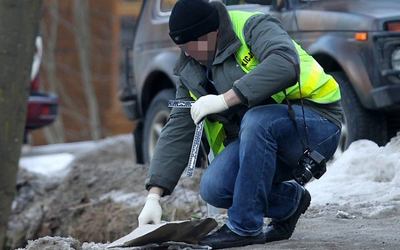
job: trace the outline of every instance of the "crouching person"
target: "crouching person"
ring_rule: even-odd
[[[216,156],[207,169],[201,181],[200,194],[206,202],[216,207],[228,209],[228,219],[225,225],[214,233],[205,237],[200,243],[215,248],[226,248],[289,239],[301,214],[305,213],[310,204],[311,195],[295,178],[294,172],[299,166],[299,159],[312,151],[318,152],[318,156],[328,160],[332,157],[338,145],[341,130],[342,112],[339,86],[331,76],[325,73],[319,64],[288,36],[279,20],[268,14],[237,11],[228,11],[222,3],[199,0],[179,0],[173,8],[169,21],[170,37],[183,51],[175,64],[175,72],[179,79],[176,89],[176,99],[196,101],[191,109],[173,108],[168,122],[162,131],[150,168],[146,184],[149,194],[139,218],[140,225],[152,222],[159,223],[161,215],[160,197],[171,194],[187,164],[195,126],[204,119],[211,149]],[[267,229],[263,232],[263,217],[273,219]]]

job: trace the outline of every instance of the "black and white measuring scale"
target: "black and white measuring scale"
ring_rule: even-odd
[[[189,177],[193,177],[197,159],[199,150],[201,144],[201,140],[204,126],[204,120],[203,120],[198,124],[196,126],[194,136],[191,149],[188,163],[187,168],[187,176]],[[191,108],[191,107],[194,103],[194,101],[188,101],[170,100],[168,104],[168,107],[182,108]]]

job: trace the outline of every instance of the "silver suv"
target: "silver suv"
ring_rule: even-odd
[[[342,149],[346,149],[351,142],[360,139],[370,139],[383,146],[400,128],[400,2],[395,0],[255,0],[220,0],[231,9],[249,11],[260,11],[272,14],[281,20],[288,33],[322,65],[327,72],[335,76],[342,90],[342,104],[347,118],[343,128]],[[175,79],[173,75],[173,67],[179,53],[179,49],[168,36],[168,22],[170,11],[177,0],[153,0],[144,1],[135,31],[132,48],[132,78],[121,90],[120,99],[124,105],[125,113],[128,120],[137,120],[134,138],[139,163],[148,163],[152,157],[158,137],[169,116],[168,100],[174,99],[174,91]]]

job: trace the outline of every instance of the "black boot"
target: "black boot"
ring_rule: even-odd
[[[300,215],[305,213],[309,206],[311,201],[311,196],[309,192],[305,188],[300,200],[299,205],[296,211],[289,218],[280,221],[276,220],[272,220],[268,226],[264,233],[266,242],[278,241],[288,239],[290,238],[294,230]]]
[[[207,245],[215,249],[228,248],[232,247],[236,247],[254,244],[265,244],[265,238],[263,232],[256,236],[241,236],[237,234],[232,231],[225,225],[219,229],[219,230],[212,234],[207,236],[199,242],[199,245]]]

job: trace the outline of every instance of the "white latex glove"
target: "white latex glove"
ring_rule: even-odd
[[[160,203],[160,195],[152,193],[150,193],[146,198],[146,202],[138,218],[139,226],[139,227],[143,225],[150,224],[150,222],[154,222],[154,224],[158,224],[161,222],[162,210]]]
[[[198,124],[206,115],[211,114],[218,113],[226,110],[229,108],[225,101],[225,100],[222,94],[220,95],[208,95],[201,97],[192,105],[191,110],[191,116],[195,124]]]

